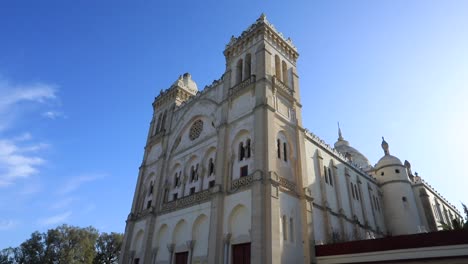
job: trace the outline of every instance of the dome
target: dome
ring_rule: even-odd
[[[189,92],[193,94],[197,93],[198,90],[197,85],[192,79],[190,73],[186,73],[182,76],[179,76],[178,80],[175,81],[173,85],[176,86],[178,86]]]
[[[361,153],[350,145],[348,141],[344,140],[341,133],[341,129],[339,127],[339,136],[338,140],[334,145],[335,149],[347,157],[354,163],[361,167],[362,168],[367,168],[371,167],[371,164],[367,158]]]
[[[387,154],[380,159],[375,166],[377,169],[385,166],[394,165],[403,165],[401,161],[396,157],[389,154]]]

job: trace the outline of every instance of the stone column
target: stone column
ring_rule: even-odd
[[[229,264],[230,248],[231,233],[227,233],[229,234],[225,234],[223,240],[224,255],[223,262],[225,264]]]
[[[338,179],[337,167],[333,161],[332,159],[331,164],[331,168],[332,166],[331,173],[331,177],[333,181],[334,187],[337,203],[339,213],[340,231],[340,235],[343,240],[345,236],[345,226],[344,219],[345,215],[342,203],[342,200],[340,190],[340,182]]]
[[[160,248],[156,247],[152,250],[151,264],[155,264],[156,263],[158,250]]]
[[[167,244],[167,248],[170,254],[169,253],[170,257],[169,260],[169,264],[173,264],[175,260],[174,259],[174,254],[175,244],[171,243],[172,244]]]
[[[189,240],[185,242],[187,243],[186,244],[189,251],[188,256],[188,263],[192,264],[193,253],[193,249],[195,244],[195,240]]]
[[[329,242],[332,238],[332,235],[329,212],[330,209],[327,200],[327,196],[326,187],[324,179],[325,175],[321,175],[324,168],[323,161],[323,159],[319,150],[317,150],[316,153],[316,163],[317,167],[318,177],[320,181],[321,201],[323,209],[324,221],[326,233],[326,238]]]

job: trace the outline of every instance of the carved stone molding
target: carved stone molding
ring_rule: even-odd
[[[253,181],[253,176],[252,174],[247,176],[241,177],[238,179],[232,181],[231,186],[231,190],[241,188],[239,187],[249,186]]]
[[[243,90],[243,89],[251,84],[256,82],[256,77],[255,75],[251,75],[250,77],[244,80],[238,84],[229,89],[228,94],[229,92],[229,96],[232,96]]]
[[[165,213],[171,211],[186,207],[202,202],[209,200],[212,194],[211,190],[209,189],[198,193],[178,199],[167,203],[163,203],[161,207],[161,213]]]

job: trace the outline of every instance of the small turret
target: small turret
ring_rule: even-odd
[[[416,201],[412,188],[407,169],[397,157],[390,155],[389,145],[382,136],[382,141],[381,146],[384,152],[384,156],[378,161],[375,167],[374,173],[383,193],[384,214],[388,227],[389,232],[395,235],[400,235],[417,233],[420,230],[421,222],[418,212]]]

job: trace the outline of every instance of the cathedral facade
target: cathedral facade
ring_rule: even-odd
[[[339,133],[337,142],[332,147],[303,127],[299,85],[296,64],[299,54],[291,40],[285,38],[263,15],[238,37],[232,37],[225,49],[226,69],[222,77],[200,91],[189,73],[182,75],[167,89],[161,92],[154,100],[153,107],[154,112],[140,169],[131,210],[127,220],[120,261],[125,264],[160,263],[315,263],[314,245],[433,231],[442,223],[450,224],[451,219],[461,218],[458,211],[417,175],[413,174],[409,161],[402,162],[390,153],[389,143],[382,139],[383,156],[374,166]]]

